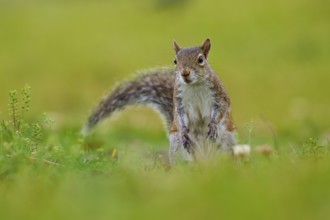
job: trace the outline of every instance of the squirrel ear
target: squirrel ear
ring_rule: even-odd
[[[208,37],[204,42],[202,46],[201,47],[201,48],[203,52],[205,57],[207,58],[208,54],[210,50],[211,45],[210,40]]]
[[[174,49],[176,53],[177,54],[181,48],[180,47],[177,43],[178,42],[174,41]]]

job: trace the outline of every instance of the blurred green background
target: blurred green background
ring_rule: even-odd
[[[172,40],[176,39],[182,46],[198,45],[207,37],[211,37],[212,47],[210,57],[210,63],[223,81],[232,99],[232,106],[239,133],[244,143],[250,128],[260,142],[272,142],[272,137],[269,125],[275,130],[282,144],[304,141],[310,137],[323,138],[329,134],[330,110],[329,96],[330,92],[330,2],[326,0],[281,0],[271,1],[253,0],[249,1],[237,0],[229,1],[207,0],[202,1],[192,0],[109,0],[81,1],[75,0],[21,1],[17,0],[7,1],[0,2],[0,110],[5,115],[7,111],[7,98],[9,90],[22,88],[27,82],[32,88],[32,105],[30,117],[34,117],[42,112],[49,112],[60,126],[71,125],[80,126],[101,97],[119,81],[124,80],[138,70],[161,66],[171,66],[173,58]],[[167,145],[161,119],[150,109],[129,109],[103,128],[114,129],[119,133],[132,129],[160,139]],[[135,132],[134,136],[144,135]]]
[[[7,110],[9,90],[20,90],[26,83],[32,87],[31,111],[26,116],[33,122],[39,122],[43,111],[56,121],[53,127],[40,130],[43,134],[38,143],[33,132],[25,136],[13,129],[11,138],[6,137],[5,126],[0,127],[0,219],[71,219],[191,219],[325,219],[329,218],[330,178],[329,144],[320,143],[330,138],[330,87],[330,0],[234,0],[230,1],[208,0],[80,0],[0,0],[0,123],[5,119],[11,125]],[[101,147],[94,151],[83,150],[84,142],[77,133],[99,99],[118,83],[135,75],[138,70],[161,66],[172,66],[174,53],[172,43],[175,38],[182,47],[201,44],[207,37],[211,37],[212,45],[209,61],[224,83],[232,99],[232,107],[241,143],[250,143],[253,149],[260,144],[268,144],[276,147],[272,131],[276,132],[278,147],[287,151],[274,151],[271,156],[263,156],[252,149],[251,158],[235,159],[220,155],[218,160],[196,166],[176,166],[169,170],[150,158],[155,147],[167,149],[168,144],[161,120],[158,115],[148,108],[131,108],[102,124],[92,136],[91,143]],[[111,149],[118,149],[118,158],[113,156]]]

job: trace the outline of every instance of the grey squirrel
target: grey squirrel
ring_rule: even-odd
[[[230,108],[230,99],[222,83],[216,74],[211,68],[208,62],[208,56],[211,46],[210,39],[206,39],[201,46],[182,48],[174,41],[175,58],[174,59],[175,68],[155,70],[150,70],[131,81],[125,82],[121,84],[116,88],[100,102],[82,129],[82,133],[86,135],[95,125],[105,118],[110,116],[115,112],[131,105],[148,105],[154,107],[162,116],[168,131],[170,146],[169,155],[170,161],[173,165],[177,159],[181,159],[190,161],[197,160],[216,153],[217,151],[222,150],[232,153],[233,146],[237,144],[234,136],[235,128]]]

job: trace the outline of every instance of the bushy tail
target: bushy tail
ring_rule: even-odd
[[[152,70],[139,76],[131,81],[125,82],[121,84],[116,88],[99,103],[97,107],[91,115],[82,130],[82,134],[86,135],[94,126],[107,117],[111,116],[115,112],[124,108],[127,106],[140,104],[145,105],[150,105],[156,108],[161,114],[169,127],[173,119],[173,95],[175,76],[173,69],[164,69],[162,70]]]

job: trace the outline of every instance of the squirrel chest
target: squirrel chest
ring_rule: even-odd
[[[206,83],[201,83],[196,85],[189,85],[185,86],[182,90],[182,97],[183,107],[186,114],[185,116],[185,120],[188,127],[192,132],[197,132],[197,130],[206,130],[207,126],[210,121],[212,113],[212,107],[214,103],[214,94]]]

